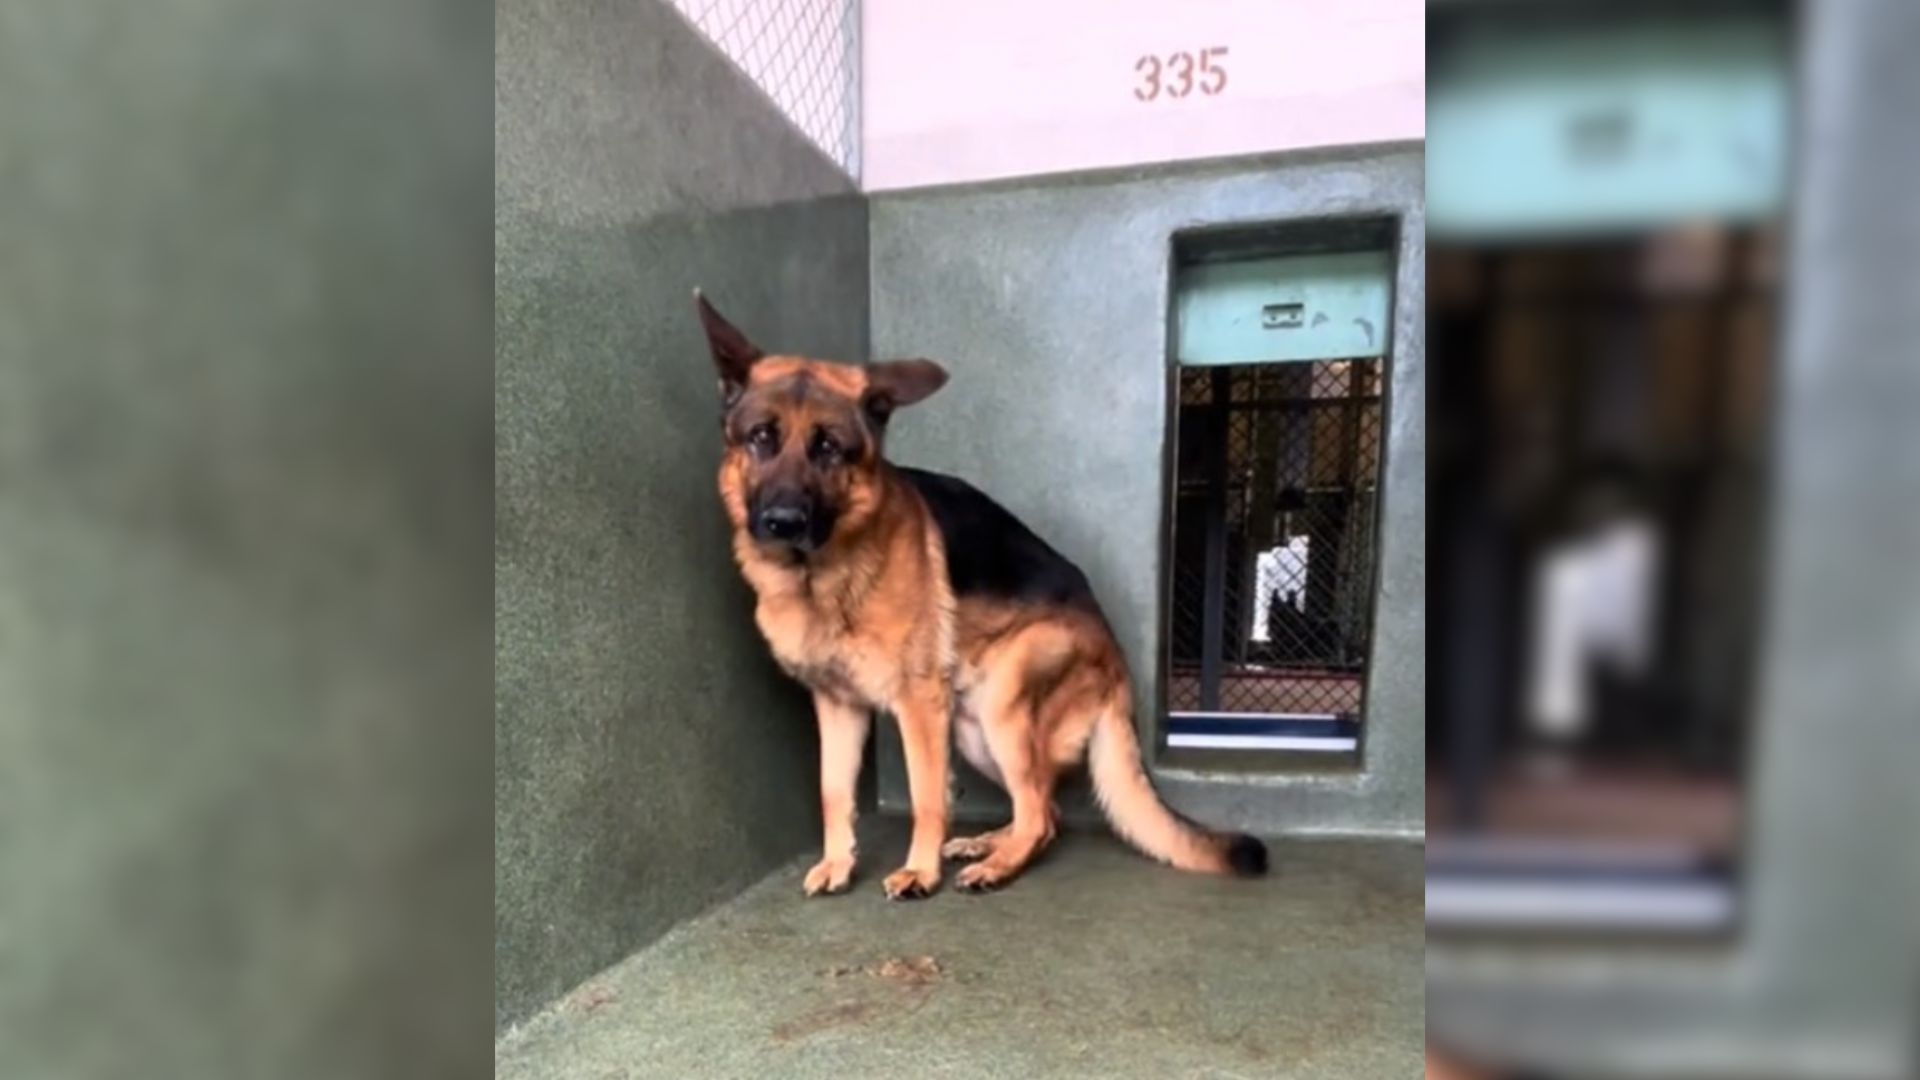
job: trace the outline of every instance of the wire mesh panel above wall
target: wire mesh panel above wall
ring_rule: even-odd
[[[764,91],[796,126],[857,181],[860,171],[858,102],[860,5],[857,0],[672,0],[672,4]]]

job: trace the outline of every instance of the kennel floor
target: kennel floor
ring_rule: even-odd
[[[862,873],[848,895],[807,901],[799,892],[806,859],[790,864],[584,984],[499,1040],[495,1076],[507,1080],[631,1080],[648,1077],[824,1077],[1383,1078],[1421,1075],[1423,1026],[1423,860],[1418,844],[1321,840],[1272,843],[1273,872],[1257,882],[1185,875],[1147,862],[1101,831],[1065,831],[1042,862],[1002,892],[974,897],[945,887],[930,900],[891,904],[880,894],[879,877],[896,866],[907,846],[903,822],[878,818],[862,821]]]

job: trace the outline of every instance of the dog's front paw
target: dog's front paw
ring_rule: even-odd
[[[855,864],[853,858],[841,858],[827,857],[820,860],[806,873],[803,884],[804,892],[808,897],[841,893],[850,885]]]
[[[886,877],[882,885],[888,898],[894,900],[927,898],[937,889],[940,879],[938,870],[915,869],[911,867],[904,867]]]

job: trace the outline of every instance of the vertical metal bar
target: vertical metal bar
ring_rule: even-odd
[[[1211,398],[1205,468],[1207,478],[1205,567],[1203,601],[1200,705],[1203,711],[1219,710],[1222,675],[1225,619],[1224,615],[1227,551],[1226,518],[1230,388],[1231,371],[1217,366],[1211,373]]]
[[[1731,229],[1726,237],[1719,286],[1709,302],[1700,452],[1683,484],[1679,504],[1680,515],[1670,546],[1671,590],[1665,598],[1668,615],[1657,639],[1664,654],[1674,656],[1671,671],[1694,674],[1692,679],[1678,680],[1680,692],[1674,704],[1689,763],[1719,769],[1730,761],[1727,721],[1732,711],[1723,693],[1726,632],[1701,616],[1698,601],[1704,580],[1710,588],[1728,580],[1721,569],[1728,561],[1726,517],[1728,495],[1739,487],[1733,471],[1743,467],[1732,448],[1734,390],[1740,301],[1751,257],[1752,235]],[[1701,566],[1702,547],[1712,548],[1712,569]],[[1727,603],[1717,609],[1725,619],[1739,606]]]
[[[1487,797],[1496,757],[1501,681],[1506,675],[1503,624],[1510,614],[1502,588],[1506,580],[1500,523],[1486,487],[1492,472],[1490,434],[1495,417],[1491,416],[1487,388],[1493,363],[1490,327],[1505,297],[1491,283],[1499,279],[1497,259],[1483,259],[1478,275],[1488,288],[1477,316],[1437,342],[1433,361],[1449,370],[1450,378],[1440,386],[1455,395],[1450,407],[1459,410],[1453,426],[1470,444],[1460,448],[1466,459],[1454,513],[1448,588],[1451,602],[1446,613],[1449,661],[1443,690],[1450,729],[1448,733],[1454,826],[1460,834],[1478,833],[1485,826]]]
[[[1500,533],[1489,504],[1476,495],[1460,521],[1454,564],[1450,569],[1460,593],[1473,596],[1473,604],[1458,604],[1446,615],[1456,664],[1446,683],[1453,726],[1450,768],[1453,781],[1455,827],[1460,834],[1478,833],[1485,825],[1487,798],[1497,752],[1497,711],[1500,707],[1499,681],[1506,672],[1500,621],[1506,613],[1506,598],[1496,592],[1504,582]]]
[[[1354,641],[1356,627],[1348,617],[1353,610],[1352,593],[1356,580],[1353,573],[1356,563],[1354,549],[1356,537],[1352,535],[1356,506],[1360,497],[1357,476],[1360,455],[1361,403],[1364,374],[1370,361],[1354,358],[1348,362],[1346,397],[1341,413],[1341,445],[1338,480],[1341,490],[1337,508],[1335,573],[1339,576],[1331,583],[1334,640],[1331,659],[1344,666],[1356,653],[1364,661],[1367,651],[1365,640]]]
[[[1347,502],[1351,504],[1355,499],[1358,488],[1358,463],[1360,459],[1361,419],[1362,400],[1365,395],[1365,377],[1377,361],[1357,359],[1349,361],[1348,376],[1342,413],[1342,456],[1339,471],[1340,481],[1344,488]]]
[[[1345,660],[1344,638],[1338,608],[1347,537],[1349,492],[1322,489],[1310,495],[1309,503],[1314,532],[1308,560],[1305,594],[1306,611],[1311,621],[1312,652],[1316,663],[1337,665]],[[1316,425],[1313,450],[1316,460],[1326,450],[1334,470],[1336,489],[1348,474],[1348,446],[1356,426],[1356,403],[1331,396],[1323,400],[1337,410],[1333,446],[1325,446]],[[1323,373],[1334,379],[1330,364],[1322,362],[1313,364],[1316,385]],[[1348,394],[1352,393],[1352,377],[1357,361],[1348,361]]]
[[[1283,438],[1296,415],[1267,401],[1264,394],[1272,384],[1285,377],[1288,365],[1270,365],[1254,369],[1254,400],[1244,412],[1250,429],[1252,479],[1248,496],[1248,515],[1242,531],[1245,540],[1240,561],[1244,595],[1249,598],[1242,604],[1236,632],[1240,640],[1251,643],[1254,629],[1270,606],[1270,596],[1260,591],[1259,556],[1273,548],[1280,538],[1278,534],[1277,495],[1281,483]],[[1266,651],[1272,652],[1274,627],[1269,624]]]

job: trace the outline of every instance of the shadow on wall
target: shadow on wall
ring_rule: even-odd
[[[574,229],[521,221],[502,229],[496,272],[496,1023],[507,1024],[815,842],[814,736],[805,695],[775,668],[753,628],[751,599],[733,567],[714,478],[721,449],[715,384],[689,298],[695,283],[707,287],[785,348],[860,359],[866,342],[866,211],[852,194],[731,211],[662,215],[637,224]]]

